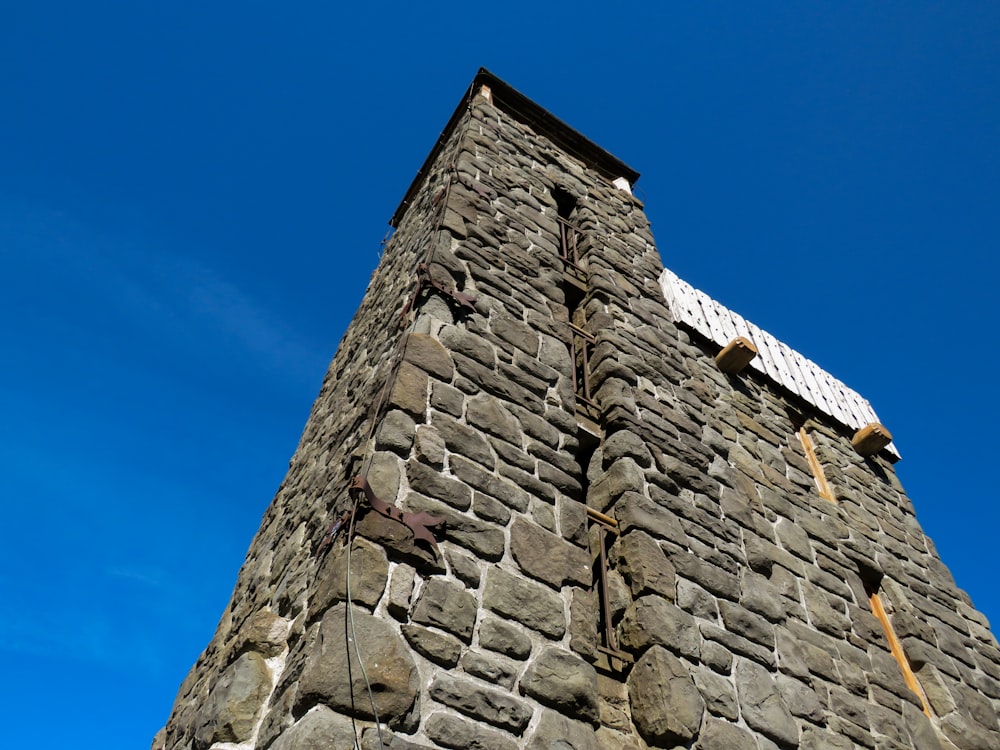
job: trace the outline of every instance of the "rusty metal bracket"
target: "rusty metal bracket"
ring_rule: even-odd
[[[343,514],[332,522],[329,527],[326,534],[317,547],[317,555],[321,554],[329,547],[333,544],[341,530],[350,519],[353,514],[353,510],[348,510]]]
[[[438,529],[444,526],[445,519],[426,512],[411,513],[402,511],[377,497],[365,478],[359,475],[353,478],[350,488],[352,493],[361,493],[374,511],[387,518],[407,526],[411,531],[415,541],[421,541],[427,543],[432,550],[437,553],[437,541],[431,529]]]
[[[426,288],[432,288],[439,292],[459,312],[475,313],[476,309],[474,305],[476,298],[453,288],[450,284],[440,281],[434,278],[427,263],[420,263],[417,268],[417,280],[415,288],[401,313],[401,317],[405,317],[414,306],[421,292]]]

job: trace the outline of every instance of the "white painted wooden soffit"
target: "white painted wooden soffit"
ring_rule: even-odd
[[[665,269],[660,277],[661,288],[675,322],[693,330],[722,347],[740,336],[749,339],[758,350],[758,355],[750,361],[749,366],[845,426],[858,430],[879,421],[869,401],[814,363],[769,334]],[[900,455],[891,442],[886,449],[897,461]]]

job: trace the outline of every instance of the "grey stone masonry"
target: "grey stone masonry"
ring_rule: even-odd
[[[852,448],[850,431],[752,371],[724,375],[713,362],[718,346],[673,323],[657,281],[663,268],[641,205],[626,188],[638,175],[487,72],[480,71],[393,220],[396,229],[330,367],[286,476],[263,520],[214,636],[186,678],[153,750],[289,750],[311,748],[627,749],[666,748],[987,750],[1000,747],[1000,650],[990,628],[935,554],[885,454],[862,459]],[[836,501],[820,498],[798,431],[806,428]],[[375,500],[351,486],[355,476],[365,477]]]

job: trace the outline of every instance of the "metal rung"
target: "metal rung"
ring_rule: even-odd
[[[589,518],[594,521],[609,527],[609,530],[618,528],[618,521],[600,512],[593,508],[587,507],[586,512]]]
[[[596,337],[588,331],[570,322],[567,324],[573,332],[588,341],[596,344]]]
[[[634,658],[631,654],[615,649],[613,649],[598,645],[596,648],[600,652],[628,663],[634,663]]]

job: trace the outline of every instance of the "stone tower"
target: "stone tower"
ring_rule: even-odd
[[[894,472],[895,448],[866,401],[795,352],[663,269],[641,204],[629,191],[638,174],[486,71],[480,70],[391,221],[395,231],[322,386],[285,480],[264,518],[215,635],[185,681],[153,748],[172,750],[260,750],[473,748],[484,750],[699,748],[716,750],[1000,748],[1000,652],[986,620],[953,581],[920,527]]]

